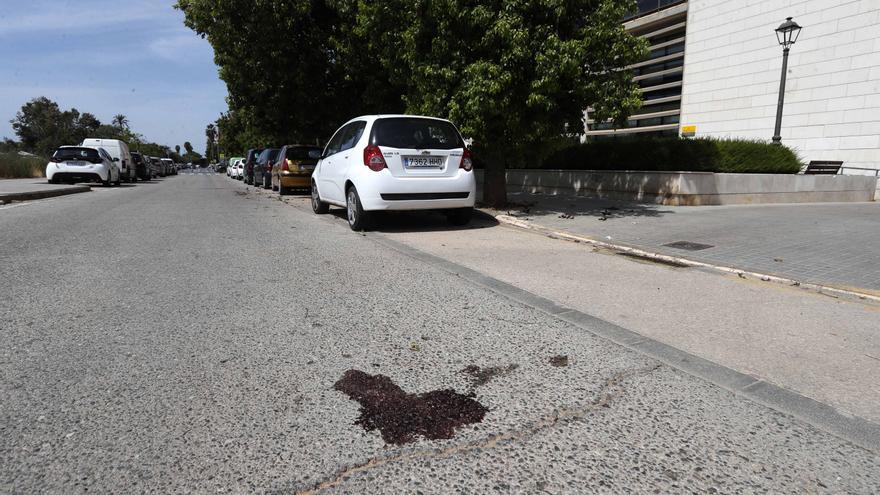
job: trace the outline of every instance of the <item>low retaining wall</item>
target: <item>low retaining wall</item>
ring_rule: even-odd
[[[520,192],[554,195],[572,195],[649,202],[667,205],[711,205],[822,202],[854,202],[873,201],[878,185],[876,177],[841,175],[745,174],[697,172],[594,171],[587,170],[579,171],[516,169],[507,171],[507,186],[509,193]],[[478,182],[482,183],[482,171],[478,171]]]

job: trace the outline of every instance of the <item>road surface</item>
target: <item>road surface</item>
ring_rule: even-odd
[[[197,174],[0,208],[0,332],[0,493],[136,492],[427,493],[717,492],[874,493],[880,489],[880,460],[877,453],[789,415],[764,406],[590,332],[590,321],[579,326],[460,276],[381,233],[355,234],[336,216],[319,217],[218,175]]]

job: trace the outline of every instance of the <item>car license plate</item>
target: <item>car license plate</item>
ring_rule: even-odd
[[[74,166],[85,166],[89,163],[85,161],[66,161],[67,165]]]
[[[405,168],[442,168],[443,164],[443,158],[434,156],[404,156],[403,161]]]

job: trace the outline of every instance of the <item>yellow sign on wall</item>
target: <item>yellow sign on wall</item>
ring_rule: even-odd
[[[685,125],[681,126],[681,133],[682,137],[691,137],[695,135],[697,129],[697,125]]]

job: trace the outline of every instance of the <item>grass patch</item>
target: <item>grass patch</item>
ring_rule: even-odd
[[[759,141],[741,140],[725,140],[706,138],[690,139],[668,138],[629,138],[625,139],[606,139],[574,144],[560,149],[544,159],[540,168],[545,169],[580,170],[693,171],[741,173],[759,173],[792,174],[797,173],[803,165],[797,155],[789,148]]]
[[[30,156],[22,156],[15,152],[7,152],[5,153],[0,153],[0,178],[36,178],[45,177],[45,168],[48,160],[40,157]]]

